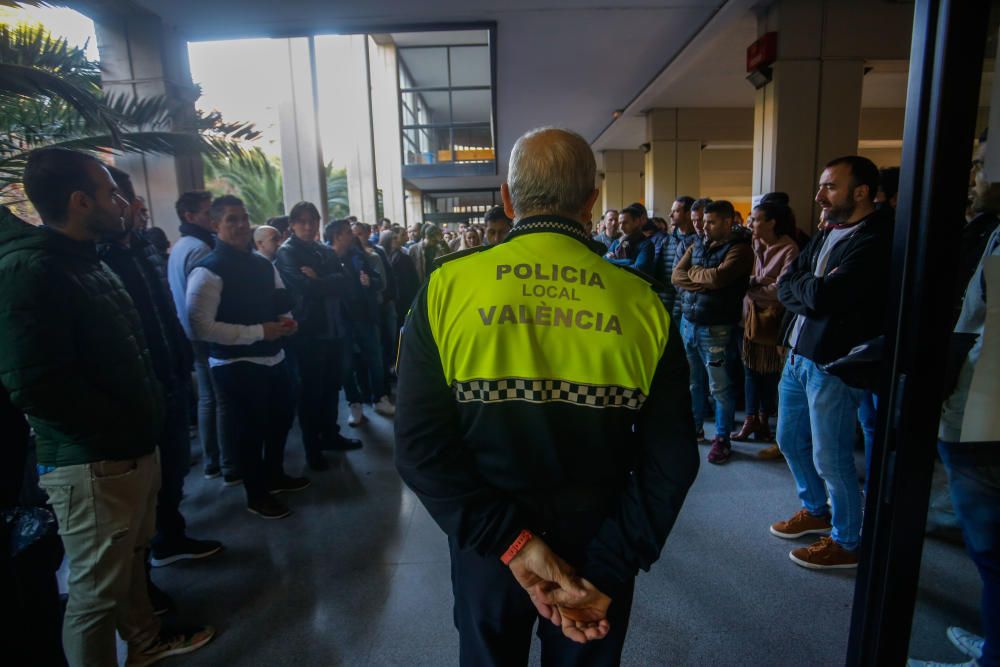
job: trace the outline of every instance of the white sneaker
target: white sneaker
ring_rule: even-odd
[[[382,396],[374,406],[375,411],[379,414],[390,417],[395,415],[395,406],[389,401],[388,396]]]
[[[985,639],[962,628],[956,626],[952,626],[947,629],[946,633],[948,638],[955,647],[965,655],[976,660],[981,660]]]
[[[907,667],[978,667],[978,662],[974,659],[967,662],[959,663],[946,663],[940,662],[909,659],[907,662]]]
[[[348,420],[348,425],[355,427],[362,425],[367,419],[363,413],[362,404],[358,403],[351,403],[349,407],[350,409],[350,416]]]

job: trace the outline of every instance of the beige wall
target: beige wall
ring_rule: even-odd
[[[644,156],[641,150],[612,150],[603,152],[604,175],[601,191],[602,211],[611,208],[617,209],[635,202],[644,203]]]
[[[112,95],[142,98],[164,96],[178,102],[178,108],[174,115],[175,123],[182,125],[194,117],[194,103],[197,95],[191,79],[185,39],[175,31],[164,25],[158,16],[114,14],[100,17],[95,24],[101,66],[102,88]],[[150,225],[163,228],[171,242],[179,236],[179,224],[174,205],[181,192],[204,187],[201,156],[178,158],[164,155],[128,153],[114,157],[115,165],[129,173],[138,195],[145,198],[151,216]]]
[[[381,45],[369,39],[373,123],[374,127],[374,148],[378,187],[382,190],[384,215],[392,221],[402,223],[405,216],[404,207],[404,193],[402,177],[402,157],[396,55],[396,48],[394,44]]]

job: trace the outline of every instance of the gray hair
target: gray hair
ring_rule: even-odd
[[[256,228],[253,233],[253,239],[255,243],[264,239],[266,234],[273,231],[276,236],[281,237],[281,232],[277,228],[265,225],[261,225]]]
[[[592,149],[579,134],[562,128],[544,127],[529,131],[518,139],[511,152],[507,180],[515,213],[519,218],[529,214],[561,213],[566,214],[577,214],[595,189],[596,164]]]

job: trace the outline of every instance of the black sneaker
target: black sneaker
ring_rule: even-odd
[[[292,514],[291,510],[283,504],[269,495],[267,495],[255,501],[250,502],[247,507],[248,511],[265,519],[282,519]]]
[[[212,540],[200,540],[184,537],[175,544],[153,547],[151,561],[152,567],[164,567],[180,560],[206,558],[222,551],[223,547],[220,542]]]
[[[274,494],[282,492],[289,492],[298,491],[307,488],[311,483],[309,479],[304,477],[292,477],[287,475],[283,475],[269,483],[269,493]]]
[[[175,610],[176,606],[172,598],[150,581],[147,573],[147,589],[149,598],[155,615],[159,616]]]
[[[338,451],[351,451],[361,449],[363,445],[362,441],[358,439],[344,437],[343,435],[337,434],[332,440],[323,444],[323,449]]]
[[[223,475],[223,483],[225,487],[232,487],[241,485],[243,481],[241,477],[237,475]]]
[[[202,647],[211,641],[215,634],[215,629],[209,625],[195,630],[184,631],[171,635],[162,635],[154,641],[151,645],[140,651],[134,652],[130,651],[124,667],[145,667],[171,656],[180,655],[190,653]]]
[[[217,466],[210,465],[205,467],[204,472],[204,478],[209,480],[218,478],[221,474],[221,469]]]
[[[307,455],[307,464],[310,470],[315,471],[325,471],[330,469],[330,464],[321,454]]]

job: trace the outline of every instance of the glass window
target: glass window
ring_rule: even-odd
[[[449,64],[447,47],[409,47],[399,49],[400,75],[400,88],[407,88],[447,87],[449,83],[448,68]]]
[[[491,86],[490,56],[489,47],[484,45],[482,46],[462,46],[450,48],[451,84],[454,87],[465,86]]]
[[[452,123],[481,122],[489,123],[492,109],[492,99],[491,90],[452,90]]]
[[[405,165],[467,164],[478,173],[485,173],[495,164],[491,54],[488,44],[489,35],[484,30],[481,44],[471,43],[477,37],[452,33],[412,33],[398,36],[400,95]],[[447,40],[452,34],[456,44],[438,46],[433,40]]]

